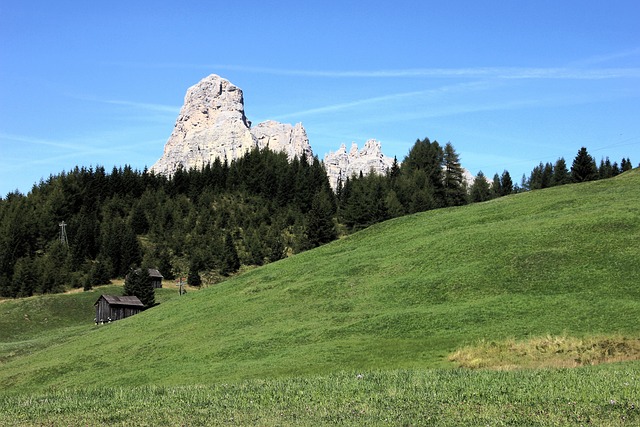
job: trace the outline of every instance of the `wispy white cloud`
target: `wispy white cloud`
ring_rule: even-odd
[[[590,63],[600,63],[611,59],[634,55],[636,50],[621,53],[608,55],[577,63],[573,66],[567,67],[474,67],[452,68],[417,68],[370,70],[311,70],[261,67],[221,64],[171,63],[148,64],[144,63],[111,63],[111,65],[134,67],[169,68],[178,68],[237,71],[250,73],[289,76],[324,78],[482,78],[505,79],[577,79],[582,80],[626,78],[640,78],[640,67],[592,68],[584,68]]]
[[[581,60],[572,63],[573,66],[586,66],[595,64],[599,64],[636,56],[640,56],[640,47],[631,49],[617,52],[597,55]]]
[[[449,93],[456,93],[474,91],[486,89],[495,85],[481,81],[477,82],[464,83],[453,85],[448,85],[432,89],[423,90],[398,93],[361,99],[347,102],[339,103],[278,115],[272,118],[277,120],[329,113],[352,109],[365,106],[413,98],[419,98],[423,99]]]
[[[9,143],[21,143],[25,144],[34,145],[46,146],[77,151],[85,149],[86,145],[77,144],[73,144],[65,142],[61,142],[49,139],[45,139],[36,137],[22,135],[8,134],[0,131],[0,140],[6,141]]]
[[[119,105],[131,107],[138,109],[143,110],[154,112],[169,113],[176,114],[180,111],[180,107],[160,104],[138,102],[122,100],[108,100],[92,99],[95,101],[115,105]]]
[[[163,140],[143,140],[135,142],[131,142],[126,133],[122,134],[115,132],[97,132],[86,135],[76,135],[67,142],[63,142],[26,135],[11,134],[0,132],[0,145],[6,146],[19,144],[23,146],[20,154],[14,150],[13,155],[16,159],[15,163],[3,161],[2,167],[16,170],[34,165],[57,164],[68,159],[77,159],[77,164],[87,164],[87,161],[96,164],[104,164],[105,160],[114,158],[114,154],[118,153],[121,157],[126,157],[126,153],[130,153],[142,149],[161,146]],[[118,163],[126,163],[125,160]],[[43,147],[38,150],[37,146]]]
[[[140,102],[121,99],[106,99],[93,96],[67,94],[68,97],[82,101],[95,102],[100,104],[117,105],[128,107],[141,111],[156,113],[166,113],[177,114],[180,110],[180,106],[161,104],[157,104],[149,102]]]

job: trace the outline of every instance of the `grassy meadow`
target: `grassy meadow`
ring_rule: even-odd
[[[209,424],[308,425],[328,424],[451,425],[469,424],[512,425],[631,425],[640,423],[640,372],[638,340],[640,336],[640,169],[611,179],[514,195],[479,204],[427,212],[388,221],[323,247],[250,271],[221,284],[178,298],[167,297],[160,305],[137,316],[107,325],[93,326],[93,304],[99,293],[52,296],[0,303],[0,425],[67,424],[205,425]],[[24,319],[25,304],[52,297],[67,298],[65,307],[35,308],[29,316],[39,327]],[[543,352],[557,355],[547,361]]]
[[[325,425],[432,425],[436,426],[487,425],[565,426],[570,425],[624,426],[637,425],[640,421],[638,410],[638,364],[625,366],[602,365],[588,368],[557,370],[491,371],[447,370],[435,369],[336,373],[328,375],[218,383],[208,385],[119,387],[52,390],[25,395],[0,397],[0,425],[133,425],[137,426],[282,425],[314,426]]]

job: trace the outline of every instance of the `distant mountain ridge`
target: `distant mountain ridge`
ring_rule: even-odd
[[[336,190],[340,181],[344,183],[347,178],[362,173],[365,175],[373,171],[380,174],[386,173],[391,167],[393,163],[393,158],[383,155],[380,142],[374,139],[367,140],[362,150],[358,150],[358,145],[354,141],[348,153],[344,142],[336,152],[331,152],[325,155],[324,162],[331,187]]]
[[[187,90],[183,104],[171,134],[165,146],[163,156],[150,168],[154,173],[171,176],[181,166],[186,169],[195,168],[199,169],[216,160],[231,162],[241,157],[254,148],[268,148],[277,152],[285,152],[289,159],[305,156],[308,160],[312,160],[314,155],[305,129],[301,122],[294,125],[269,120],[253,126],[245,115],[243,91],[229,81],[215,74],[211,74]],[[325,154],[324,162],[331,187],[336,190],[339,183],[354,175],[373,173],[383,174],[387,172],[393,163],[393,159],[382,152],[380,140],[371,139],[365,142],[364,146],[360,151],[355,141],[348,152],[344,143],[337,151]],[[469,186],[475,178],[465,170],[465,178]]]

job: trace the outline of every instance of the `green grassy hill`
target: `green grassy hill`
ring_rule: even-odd
[[[99,287],[89,292],[83,292],[79,289],[75,293],[43,295],[25,298],[0,300],[0,364],[5,363],[10,360],[65,341],[70,337],[84,334],[92,331],[91,325],[95,316],[95,310],[93,305],[101,294],[114,295],[122,295],[122,284]],[[156,290],[156,302],[161,303],[178,296],[177,291],[170,286]]]
[[[635,170],[612,179],[521,194],[464,207],[427,212],[382,223],[337,242],[249,272],[220,285],[171,300],[132,318],[96,328],[90,321],[77,336],[66,336],[62,343],[10,359],[0,369],[0,391],[31,392],[52,387],[76,387],[209,384],[259,378],[276,378],[378,370],[453,367],[447,358],[455,350],[482,340],[525,339],[549,334],[574,337],[609,336],[638,337],[640,313],[640,170]]]

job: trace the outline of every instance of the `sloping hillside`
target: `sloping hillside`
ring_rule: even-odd
[[[447,355],[459,347],[483,339],[523,338],[548,334],[579,336],[617,334],[638,335],[640,312],[640,289],[636,281],[640,274],[640,171],[635,170],[613,179],[515,195],[480,204],[423,213],[379,224],[345,239],[250,272],[213,288],[174,299],[137,316],[98,328],[62,344],[6,363],[0,373],[0,389],[19,391],[43,387],[163,384],[200,384],[241,379],[330,373],[335,371],[448,366]]]

